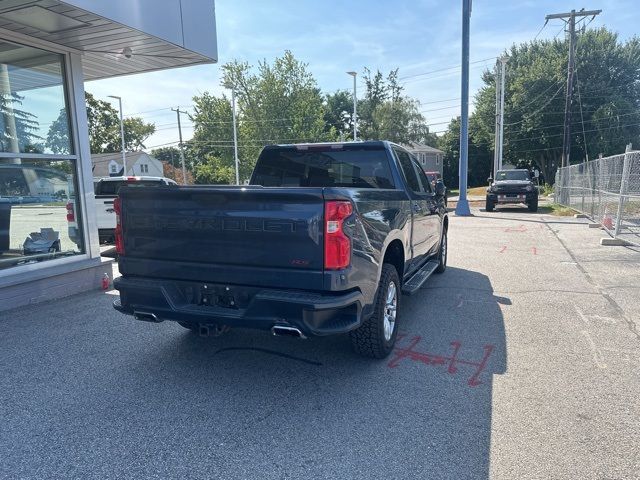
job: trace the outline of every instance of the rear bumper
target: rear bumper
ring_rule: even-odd
[[[537,198],[536,192],[528,192],[506,193],[501,193],[491,193],[487,194],[487,199],[495,204],[509,204],[528,203],[533,201]]]
[[[359,291],[333,294],[270,289],[234,285],[229,287],[221,285],[142,278],[131,278],[121,277],[114,280],[114,286],[120,293],[120,299],[114,302],[114,308],[124,314],[133,315],[137,312],[154,316],[158,321],[167,320],[210,326],[214,325],[269,330],[275,325],[298,327],[306,336],[318,336],[345,333],[358,327],[361,323],[363,296]],[[223,292],[226,306],[212,305],[221,296],[214,294],[207,296],[207,292]]]

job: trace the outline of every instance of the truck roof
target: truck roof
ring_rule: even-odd
[[[284,147],[291,148],[298,148],[302,149],[305,147],[321,147],[323,146],[340,148],[349,147],[356,147],[360,146],[371,147],[384,147],[390,142],[378,140],[373,141],[369,140],[365,141],[327,142],[307,143],[285,144],[274,144],[265,146],[264,149],[280,148]]]

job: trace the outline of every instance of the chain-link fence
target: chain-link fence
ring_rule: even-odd
[[[587,215],[596,222],[601,224],[610,235],[640,246],[640,151],[632,151],[629,146],[625,154],[616,155],[561,168],[556,172],[555,193],[556,202],[572,208]]]

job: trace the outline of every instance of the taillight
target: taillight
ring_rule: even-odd
[[[343,223],[346,218],[352,214],[353,210],[352,204],[348,201],[325,201],[325,220],[324,224],[325,228],[324,235],[324,268],[331,270],[341,269],[349,266],[351,255],[351,239],[343,232]]]
[[[114,199],[114,209],[116,216],[116,225],[114,237],[115,237],[115,241],[116,253],[119,255],[124,255],[125,251],[124,247],[124,243],[121,219],[122,210],[121,205],[121,200],[119,196]]]
[[[74,206],[72,202],[68,202],[66,205],[66,209],[67,213],[66,214],[66,218],[68,222],[75,222],[75,219]]]

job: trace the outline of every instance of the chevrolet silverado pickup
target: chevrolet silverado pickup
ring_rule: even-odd
[[[201,335],[217,334],[231,327],[261,329],[280,335],[301,337],[349,333],[354,350],[367,357],[384,358],[392,351],[397,335],[401,294],[414,294],[433,272],[442,273],[446,268],[448,219],[441,187],[435,191],[415,159],[403,147],[384,141],[266,146],[260,154],[248,186],[177,186],[122,189],[114,205],[117,216],[115,239],[121,276],[113,282],[121,297],[113,303],[116,310],[147,322],[173,321]]]

